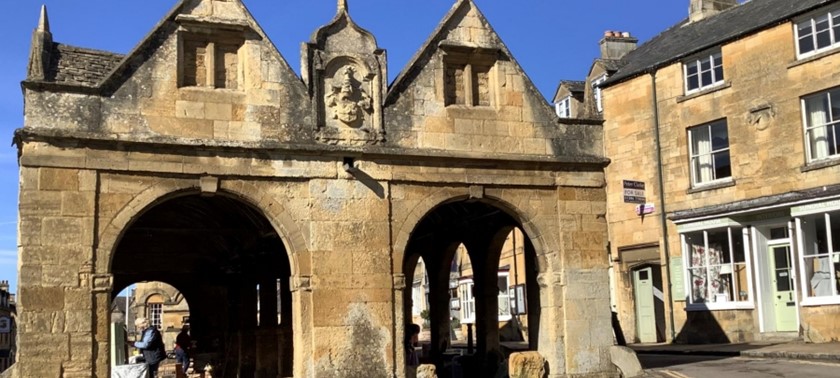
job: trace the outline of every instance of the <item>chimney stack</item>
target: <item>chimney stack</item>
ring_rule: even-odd
[[[634,38],[629,32],[609,31],[605,31],[603,39],[600,41],[601,57],[603,59],[618,60],[622,58],[628,53],[637,47],[638,39]]]
[[[734,7],[738,5],[738,0],[690,0],[689,16],[690,22],[696,22],[704,19],[726,10]]]

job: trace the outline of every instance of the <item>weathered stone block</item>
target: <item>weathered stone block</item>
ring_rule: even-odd
[[[516,353],[512,353],[509,358],[509,363],[508,370],[511,378],[543,378],[547,377],[547,361],[537,352],[520,352]]]

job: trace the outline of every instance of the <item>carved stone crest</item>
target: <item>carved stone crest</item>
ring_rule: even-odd
[[[331,85],[325,97],[325,105],[332,119],[338,120],[349,127],[356,128],[363,126],[366,114],[372,111],[372,101],[370,96],[361,87],[362,83],[355,79],[354,75],[356,71],[352,66],[347,66],[342,69],[340,69],[335,81]]]

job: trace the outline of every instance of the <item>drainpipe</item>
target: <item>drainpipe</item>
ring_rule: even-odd
[[[665,259],[665,269],[669,288],[667,298],[668,302],[671,343],[673,343],[676,337],[673,304],[674,304],[672,290],[674,285],[671,281],[670,262],[670,250],[668,233],[667,228],[666,209],[662,155],[660,125],[658,107],[658,99],[656,81],[656,68],[652,68],[649,72],[652,84],[652,103],[654,120],[658,183],[659,184],[660,216],[661,227],[663,234],[663,239]]]

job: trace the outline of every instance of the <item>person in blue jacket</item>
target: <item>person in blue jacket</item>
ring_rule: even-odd
[[[166,359],[166,355],[165,346],[161,334],[157,328],[150,325],[148,319],[141,317],[135,320],[135,325],[137,330],[142,330],[142,337],[140,341],[135,342],[134,346],[142,351],[151,378],[156,378],[159,365],[162,361]]]

